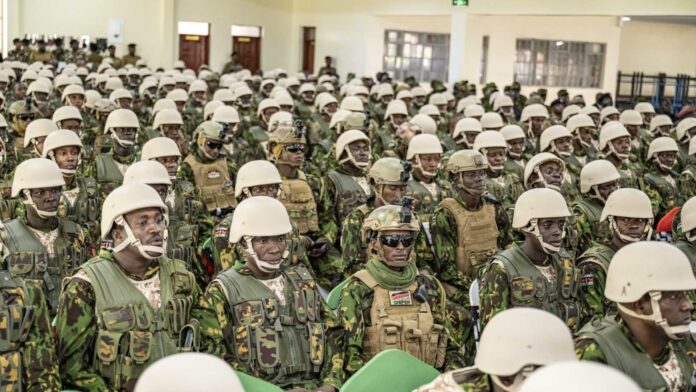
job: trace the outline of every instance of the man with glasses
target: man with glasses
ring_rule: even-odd
[[[481,273],[480,295],[482,327],[498,313],[506,309],[518,307],[532,307],[550,312],[564,320],[571,330],[577,330],[581,308],[577,297],[578,273],[574,261],[562,248],[563,238],[567,220],[571,215],[563,196],[559,192],[549,189],[532,189],[525,192],[517,199],[514,212],[512,226],[522,232],[525,238],[522,244],[500,252],[491,259]]]
[[[200,190],[202,199],[206,209],[213,218],[214,222],[218,222],[237,205],[234,195],[233,181],[236,176],[237,165],[220,152],[226,139],[226,132],[222,125],[213,121],[205,121],[198,126],[194,132],[195,144],[179,169],[179,178],[194,183]]]
[[[348,283],[342,288],[338,317],[345,331],[344,370],[348,376],[356,373],[362,366],[376,355],[387,349],[400,349],[440,370],[450,365],[463,366],[461,347],[465,342],[452,335],[454,319],[450,313],[450,304],[440,282],[432,275],[420,275],[416,266],[414,245],[421,226],[408,206],[384,205],[373,210],[366,218],[361,228],[361,238],[368,246],[368,259],[366,264],[349,278]],[[462,308],[464,322],[470,322],[470,315]]]
[[[17,100],[10,106],[9,111],[11,126],[9,137],[8,149],[13,151],[13,157],[22,157],[24,154],[24,138],[28,124],[38,117],[38,112],[28,100]],[[21,161],[22,159],[17,160]]]

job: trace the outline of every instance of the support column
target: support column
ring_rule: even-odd
[[[449,61],[448,80],[450,84],[464,78],[464,62],[467,25],[468,11],[468,7],[452,7],[450,34],[449,55]]]

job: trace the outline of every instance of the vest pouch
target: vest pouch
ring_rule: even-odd
[[[265,316],[269,325],[273,325],[278,317],[279,313],[277,300],[273,298],[265,298],[262,300]]]
[[[19,351],[12,351],[8,352],[0,352],[0,365],[1,363],[3,372],[0,378],[0,389],[4,391],[22,391],[23,379],[23,371],[21,355]]]
[[[576,330],[579,313],[578,305],[574,302],[564,301],[559,303],[560,307],[560,316],[566,323],[571,330],[574,331]]]
[[[515,276],[510,280],[511,300],[511,304],[518,306],[531,306],[534,304],[534,300],[537,289],[534,281],[530,278],[522,276]]]
[[[223,185],[214,195],[216,202],[217,207],[223,209],[232,208],[236,207],[236,200],[234,194],[234,187],[232,186],[224,187]]]
[[[295,298],[295,312],[296,318],[299,323],[303,324],[307,322],[307,303],[304,294],[302,290],[292,292]]]
[[[33,253],[28,253],[22,252],[20,253],[14,253],[6,258],[7,265],[8,271],[14,275],[23,276],[29,274],[33,270],[34,266],[34,262]]]
[[[95,354],[97,358],[96,369],[104,378],[111,379],[116,383],[115,387],[118,389],[120,369],[120,363],[116,360],[118,356],[121,345],[121,341],[124,335],[124,332],[115,332],[104,330],[100,330],[98,333],[95,346]]]
[[[307,325],[309,336],[309,357],[311,364],[315,366],[315,372],[318,372],[320,367],[324,361],[325,339],[323,325],[319,323],[314,323],[312,322]]]
[[[200,348],[200,326],[198,320],[192,318],[191,323],[185,325],[180,329],[179,334],[178,342],[177,346],[180,352],[198,352]]]
[[[230,351],[235,353],[236,359],[241,363],[249,365],[251,358],[251,333],[249,327],[245,325],[240,325],[238,326],[234,326],[234,347],[229,347]]]
[[[427,335],[427,339],[424,340],[424,344],[422,348],[424,355],[423,361],[437,368],[441,367],[444,362],[447,344],[447,337],[444,331],[444,327],[438,324],[434,324]]]
[[[141,365],[147,362],[150,358],[152,345],[153,335],[150,331],[130,331],[130,338],[129,351],[130,357],[136,364]]]
[[[239,322],[240,325],[255,327],[263,323],[264,319],[264,315],[263,306],[261,301],[248,301],[234,306],[234,311],[235,317]]]
[[[427,332],[418,328],[418,320],[403,320],[402,336],[403,340],[402,345],[402,350],[407,352],[421,360],[425,360],[424,352],[421,350],[425,344],[428,337]]]
[[[271,374],[275,373],[275,368],[279,361],[279,340],[277,332],[272,328],[268,327],[256,326],[254,329],[254,333],[256,348],[256,359],[261,371],[267,374]]]
[[[182,245],[191,246],[194,242],[194,231],[196,230],[196,226],[188,224],[180,224],[176,226],[176,232],[175,237],[177,245],[181,246]]]
[[[215,189],[211,189],[207,187],[203,187],[201,190],[201,197],[203,202],[208,210],[209,211],[213,211],[218,207],[216,204]]]
[[[0,347],[0,353],[4,353],[10,351],[13,346],[11,337],[12,331],[12,324],[10,321],[10,307],[0,307],[0,327]]]
[[[100,315],[102,323],[107,331],[118,332],[124,332],[132,330],[135,326],[135,313],[133,310],[132,305],[127,305],[125,306],[116,306],[105,309]]]
[[[166,329],[164,317],[160,312],[155,313],[154,316],[157,319],[153,319],[153,314],[150,310],[148,306],[149,305],[139,304],[137,305],[131,305],[134,311],[135,329],[142,330],[149,330],[154,322],[155,326],[155,331],[162,331]]]
[[[391,348],[402,349],[402,343],[401,338],[403,326],[402,322],[395,320],[385,319],[382,324],[383,332],[380,343],[381,349],[375,352],[383,351],[383,350]]]
[[[315,293],[313,289],[309,288],[305,288],[301,290],[304,294],[306,300],[307,318],[309,321],[313,322],[318,320],[317,307],[317,303]]]
[[[166,304],[164,309],[168,320],[167,331],[168,329],[169,336],[176,336],[188,321],[193,301],[193,297],[185,297],[183,298],[174,298],[169,300]]]

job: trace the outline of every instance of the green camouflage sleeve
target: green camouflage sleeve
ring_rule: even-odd
[[[107,391],[106,383],[94,370],[94,368],[90,365],[94,356],[94,343],[97,334],[96,319],[94,311],[95,299],[93,289],[89,283],[79,278],[72,278],[65,287],[62,293],[55,322],[57,341],[56,346],[60,367],[61,375],[64,387],[90,391]]]
[[[498,313],[509,308],[509,297],[510,289],[506,271],[500,262],[493,259],[485,268],[482,274],[482,278],[480,284],[480,290],[479,294],[480,298],[481,330],[485,328],[486,323],[494,316]]]
[[[367,244],[363,244],[361,237],[361,228],[364,217],[363,213],[358,210],[353,210],[345,219],[342,228],[341,241],[340,239],[341,251],[345,267],[344,274],[346,279],[363,267],[366,261],[367,253]]]
[[[605,364],[607,363],[606,357],[602,350],[599,346],[594,340],[580,336],[575,342],[575,349],[576,355],[579,360],[593,361]]]
[[[346,374],[346,378],[353,374],[363,366],[364,362],[362,357],[363,347],[363,342],[366,325],[364,315],[365,310],[362,305],[363,299],[367,297],[371,290],[361,282],[357,280],[353,280],[341,289],[340,303],[338,310],[338,318],[344,333],[345,340],[344,344],[343,367]]]
[[[606,281],[606,275],[603,269],[597,264],[593,262],[587,262],[582,267],[582,276],[580,280],[580,300],[582,304],[581,309],[581,319],[579,325],[581,326],[595,317],[603,318],[607,312],[609,303],[603,294]]]
[[[220,357],[236,369],[240,369],[240,365],[237,361],[233,353],[229,352],[228,347],[235,347],[233,335],[233,325],[229,317],[231,313],[228,308],[224,293],[220,287],[216,282],[212,282],[208,287],[204,294],[199,299],[198,304],[192,311],[192,317],[198,320],[200,324],[201,338],[201,351]]]
[[[446,209],[442,207],[437,207],[431,217],[430,229],[432,237],[434,253],[433,261],[430,263],[431,267],[440,281],[459,288],[449,299],[459,304],[463,304],[468,303],[468,290],[472,283],[473,279],[457,269],[456,264],[457,233],[455,229],[457,226],[454,216]]]
[[[332,181],[326,177],[325,177],[320,180],[321,191],[317,200],[318,214],[319,222],[321,229],[321,235],[328,240],[331,244],[335,244],[339,236],[339,229],[334,208],[334,201],[336,197],[335,192],[335,187]]]
[[[662,199],[661,195],[657,189],[648,184],[648,182],[641,179],[641,183],[644,185],[642,190],[650,199],[653,210],[653,215],[656,216],[660,213],[660,209],[662,204]]]
[[[193,171],[191,167],[188,163],[182,161],[181,165],[180,165],[177,173],[177,177],[181,180],[188,181],[195,184],[194,178]]]
[[[331,385],[338,389],[341,387],[343,382],[346,378],[343,367],[343,353],[345,344],[344,339],[345,335],[341,324],[338,318],[328,307],[322,300],[321,305],[322,320],[326,326],[325,336],[326,335],[325,355],[324,364],[322,368],[321,376],[324,385]]]
[[[680,176],[678,182],[678,186],[679,190],[687,199],[691,197],[696,196],[696,179],[690,171],[684,171]]]
[[[591,246],[592,238],[592,228],[585,213],[581,208],[574,206],[572,212],[575,218],[570,220],[571,225],[575,234],[573,241],[571,245],[570,249],[576,249],[578,254],[586,250]]]
[[[502,204],[496,204],[496,223],[498,227],[499,233],[497,244],[499,249],[505,249],[511,244],[513,236],[508,214]]]
[[[52,333],[50,326],[48,306],[41,289],[33,284],[26,283],[29,294],[29,301],[35,310],[34,320],[25,343],[22,358],[23,376],[22,374],[24,391],[57,391],[61,389],[61,385],[58,367],[58,363]]]

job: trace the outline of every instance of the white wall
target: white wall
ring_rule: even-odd
[[[619,62],[618,69],[623,72],[641,72],[652,74],[663,72],[669,75],[675,75],[681,73],[696,75],[696,25],[638,22],[632,21],[624,24],[621,33]]]

